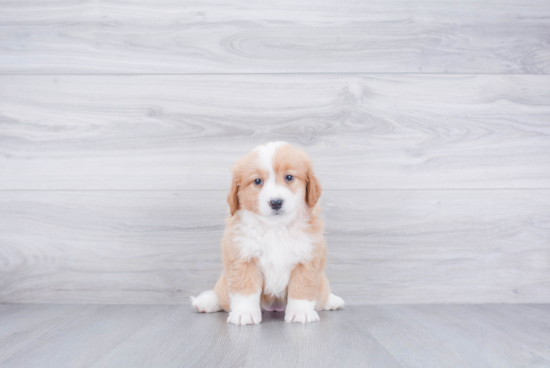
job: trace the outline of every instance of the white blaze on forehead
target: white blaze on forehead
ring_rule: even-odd
[[[269,175],[269,181],[275,181],[275,175],[273,167],[273,158],[278,148],[288,143],[280,141],[275,142],[270,142],[266,144],[256,147],[252,152],[258,152],[258,158],[260,163],[267,171]]]
[[[273,162],[276,154],[280,147],[288,144],[284,142],[271,142],[256,148],[253,152],[256,152],[258,156],[258,163],[267,173],[268,177],[262,178],[264,181],[257,198],[257,201],[259,214],[267,217],[276,216],[278,222],[284,215],[294,216],[297,209],[303,198],[303,192],[294,193],[283,183],[277,183]],[[280,210],[276,210],[276,214],[272,208],[271,201],[275,199],[280,200],[284,203]],[[289,221],[290,217],[286,217],[285,221]]]

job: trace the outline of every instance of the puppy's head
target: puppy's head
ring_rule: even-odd
[[[310,161],[305,152],[284,142],[271,142],[258,147],[237,162],[233,168],[233,179],[228,198],[228,202],[232,217],[238,209],[244,209],[274,220],[291,216],[301,208],[313,208],[321,195],[321,188],[317,179],[313,173]]]

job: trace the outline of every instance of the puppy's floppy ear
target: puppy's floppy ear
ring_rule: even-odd
[[[233,177],[231,187],[227,197],[227,201],[230,209],[230,213],[232,217],[238,209],[239,207],[238,190],[239,192],[239,178],[237,174],[234,169],[233,173]]]
[[[309,207],[313,208],[317,202],[321,194],[322,190],[321,186],[317,178],[314,174],[310,166],[307,171],[306,176],[306,191],[305,198],[307,203]]]

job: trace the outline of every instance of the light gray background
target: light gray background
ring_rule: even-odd
[[[271,140],[284,140],[308,150],[324,189],[322,198],[329,248],[327,271],[334,292],[351,304],[430,303],[550,303],[550,9],[548,0],[440,1],[219,1],[1,1],[0,6],[0,302],[19,303],[187,304],[187,297],[212,287],[221,270],[219,244],[227,211],[225,196],[230,184],[230,164],[257,145]]]

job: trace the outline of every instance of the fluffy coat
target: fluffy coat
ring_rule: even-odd
[[[285,311],[285,321],[305,323],[319,321],[318,310],[334,310],[344,306],[344,301],[330,292],[329,283],[324,273],[326,254],[326,244],[323,234],[323,222],[320,216],[321,209],[318,201],[322,190],[318,180],[313,172],[311,163],[305,152],[284,142],[273,142],[258,147],[236,163],[233,168],[233,181],[227,199],[230,211],[221,245],[223,264],[223,271],[213,291],[209,290],[192,299],[192,304],[198,312],[216,312],[222,310],[229,312],[228,323],[243,325],[261,323],[261,311]]]

